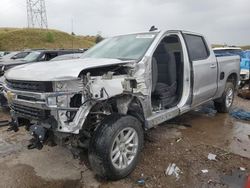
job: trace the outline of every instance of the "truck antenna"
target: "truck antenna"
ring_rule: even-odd
[[[153,25],[153,27],[152,25],[149,31],[154,31],[159,29],[157,28]]]

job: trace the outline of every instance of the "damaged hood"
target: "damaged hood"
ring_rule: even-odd
[[[21,65],[13,68],[6,72],[5,75],[6,79],[13,80],[39,81],[52,81],[67,80],[76,79],[79,75],[82,70],[85,70],[91,68],[102,67],[106,66],[113,65],[125,64],[134,62],[133,60],[125,61],[124,61],[116,59],[84,58],[86,59],[78,59],[68,60],[43,62]]]

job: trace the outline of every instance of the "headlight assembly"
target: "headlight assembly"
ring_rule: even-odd
[[[69,96],[66,95],[62,95],[64,96],[58,96],[57,99],[57,107],[59,107],[63,108],[64,106],[64,108],[68,107],[67,102],[68,102],[67,97]]]
[[[48,97],[47,100],[47,105],[50,107],[57,107],[57,98],[55,97]]]
[[[82,91],[83,87],[82,81],[78,79],[74,80],[70,80],[62,81],[57,81],[53,82],[53,90],[57,92],[63,91],[61,92],[77,91]]]
[[[68,107],[67,102],[68,102],[67,97],[69,96],[65,95],[60,95],[62,96],[52,97],[48,97],[47,99],[47,103],[48,107],[57,108],[66,108]]]
[[[53,94],[48,95],[47,98],[47,106],[53,108],[70,108],[70,103],[71,97],[77,93],[81,92],[82,90],[81,84],[82,86],[81,80],[67,80],[65,81],[54,81],[53,84]]]

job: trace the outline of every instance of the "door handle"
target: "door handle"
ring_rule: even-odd
[[[210,68],[216,68],[216,66],[217,65],[214,64],[210,65]]]

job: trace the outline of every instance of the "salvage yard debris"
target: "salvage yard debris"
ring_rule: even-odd
[[[183,138],[180,138],[176,139],[176,141],[177,143],[181,141],[182,139]]]
[[[143,178],[141,178],[137,180],[137,184],[141,186],[145,185],[145,179]]]
[[[230,115],[235,118],[238,119],[243,120],[250,121],[250,112],[248,111],[246,111],[242,109],[234,109],[231,113],[230,111]]]
[[[208,159],[211,160],[216,160],[216,155],[211,153],[208,154]]]
[[[240,167],[241,172],[242,171],[246,171],[247,170],[243,167]]]
[[[202,171],[201,169],[202,173],[208,173],[208,170],[207,169],[203,169]]]
[[[240,90],[239,91],[238,96],[244,99],[250,99],[250,89],[249,88],[245,88]]]
[[[0,121],[0,127],[8,126],[9,124],[9,120],[4,120]]]
[[[170,163],[168,167],[165,172],[165,175],[170,176],[172,175],[176,177],[176,181],[177,180],[180,178],[179,174],[182,173],[182,172],[178,166],[174,163]]]

